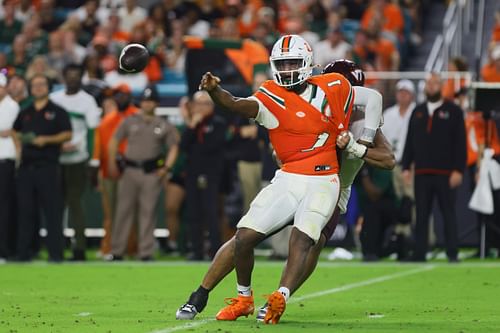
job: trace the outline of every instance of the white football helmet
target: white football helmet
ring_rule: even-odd
[[[274,80],[277,84],[286,88],[289,88],[302,83],[312,75],[313,68],[312,64],[313,58],[312,50],[308,43],[299,35],[285,35],[278,40],[273,46],[270,58],[270,65]]]

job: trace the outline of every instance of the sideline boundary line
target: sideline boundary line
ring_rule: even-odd
[[[370,285],[383,282],[394,279],[408,276],[432,270],[437,267],[433,265],[426,265],[426,266],[401,272],[386,275],[346,285],[309,294],[299,297],[292,297],[288,303],[289,304],[296,303],[308,299],[341,292],[356,288]],[[162,329],[152,331],[148,333],[170,333],[187,329],[190,329],[204,325],[215,320],[216,319],[207,319],[199,321],[190,322],[180,325]]]

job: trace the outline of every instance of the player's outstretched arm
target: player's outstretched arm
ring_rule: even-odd
[[[208,92],[215,104],[231,112],[236,113],[244,117],[251,118],[255,118],[258,113],[259,107],[258,103],[254,100],[246,98],[237,98],[227,91],[221,88],[219,84],[221,79],[208,72],[203,75],[199,88],[201,90],[205,90]]]

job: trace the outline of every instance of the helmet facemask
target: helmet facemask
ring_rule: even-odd
[[[312,72],[312,67],[308,66],[305,59],[301,58],[281,58],[279,59],[271,59],[270,63],[275,82],[281,86],[286,88],[290,88],[300,84],[307,80],[311,76]]]

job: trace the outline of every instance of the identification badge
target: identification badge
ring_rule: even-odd
[[[198,189],[206,189],[208,185],[208,181],[206,176],[204,175],[199,175],[197,179],[197,185]]]

